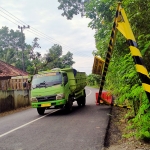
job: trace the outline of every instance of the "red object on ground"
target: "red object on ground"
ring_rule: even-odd
[[[106,102],[105,102],[102,100],[100,100],[100,103],[106,103],[107,102],[107,104],[112,104],[112,94],[111,93],[106,91],[102,91],[102,95],[101,96]],[[96,93],[96,105],[99,105],[98,100],[98,94],[100,93]]]

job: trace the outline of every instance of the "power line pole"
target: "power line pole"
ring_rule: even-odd
[[[29,24],[28,26],[23,25],[22,27],[18,25],[18,28],[21,29],[22,37],[21,36],[22,42],[21,40],[22,44],[21,42],[22,54],[22,63],[23,71],[25,71],[25,67],[24,58],[24,47],[23,34],[23,29],[30,28]]]

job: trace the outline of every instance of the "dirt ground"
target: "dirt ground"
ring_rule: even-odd
[[[25,106],[27,107],[22,107],[14,110],[3,112],[0,113],[0,117],[3,117],[8,115],[11,114],[25,110],[31,108],[31,106]]]
[[[108,128],[108,132],[106,136],[105,142],[105,146],[104,150],[150,150],[150,142],[148,143],[146,143],[143,141],[136,140],[136,139],[132,137],[130,138],[125,138],[121,135],[127,134],[126,133],[131,131],[127,130],[126,129],[127,125],[127,121],[124,117],[128,112],[129,110],[125,108],[122,108],[113,106],[112,109],[112,111],[110,115],[110,122]]]

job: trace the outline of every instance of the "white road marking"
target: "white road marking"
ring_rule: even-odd
[[[18,127],[11,130],[5,133],[0,135],[0,138],[6,135],[15,131],[24,127],[28,125],[41,119],[45,117],[54,112],[58,111],[59,110],[55,110],[41,117],[27,123]]]
[[[91,92],[87,95],[85,96],[89,96],[92,92],[90,89],[86,89],[90,91]]]

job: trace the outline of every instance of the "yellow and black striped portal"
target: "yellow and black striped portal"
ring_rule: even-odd
[[[124,35],[126,39],[127,39],[131,54],[135,63],[136,70],[139,74],[139,76],[142,82],[142,85],[146,93],[149,100],[150,102],[150,80],[148,72],[145,66],[144,65],[142,57],[140,52],[138,48],[137,49],[137,44],[134,36],[129,23],[126,15],[124,10],[121,6],[121,3],[118,3],[118,5],[115,18],[114,21],[113,27],[109,44],[108,50],[105,61],[104,70],[102,75],[102,79],[100,85],[99,93],[98,98],[98,100],[100,103],[101,95],[103,88],[105,80],[106,72],[107,74],[108,67],[111,57],[114,44],[117,31],[117,29]]]

